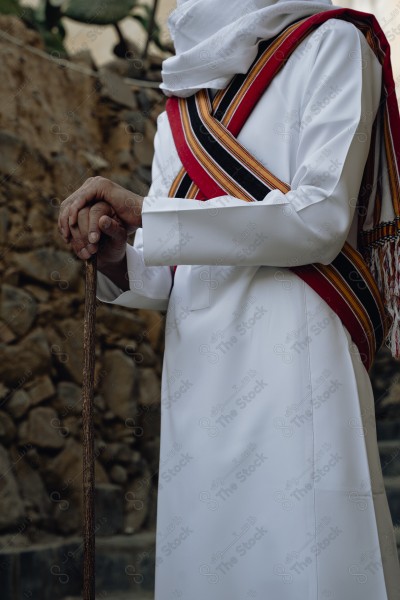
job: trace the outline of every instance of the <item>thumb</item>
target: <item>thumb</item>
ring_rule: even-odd
[[[126,240],[127,236],[126,230],[114,219],[108,216],[102,216],[99,221],[99,226],[102,232],[106,235],[111,238],[119,241]]]

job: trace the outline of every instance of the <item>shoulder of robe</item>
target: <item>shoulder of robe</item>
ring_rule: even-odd
[[[180,160],[176,148],[168,118],[167,111],[165,110],[158,115],[156,123],[156,131],[153,143],[154,149],[153,170],[152,175],[153,179],[158,177],[157,173],[162,174],[167,174],[171,172],[171,170],[177,174],[181,166]]]
[[[301,98],[306,91],[306,97],[332,75],[345,81],[354,76],[358,77],[365,67],[365,58],[369,64],[366,71],[375,70],[378,74],[381,67],[378,59],[369,45],[360,29],[351,22],[336,18],[330,18],[308,34],[301,42],[289,58],[284,68],[292,77],[292,82],[296,89],[297,96]]]
[[[166,110],[163,110],[158,116],[156,122],[156,131],[158,132],[164,128],[168,123],[168,118]]]
[[[357,26],[350,22],[343,19],[335,18],[328,19],[315,30],[309,36],[315,47],[314,57],[315,61],[323,50],[324,58],[329,55],[332,61],[342,61],[344,57],[351,61],[356,59],[362,56],[369,55],[372,61],[379,65],[379,61],[362,32]]]
[[[176,151],[168,118],[167,111],[165,110],[158,115],[156,125],[156,134],[154,140],[154,148],[156,151],[158,147],[162,148],[165,152],[172,152],[174,155]]]
[[[361,30],[354,24],[342,19],[332,18],[326,20],[303,41],[309,40],[300,52],[299,58],[303,55],[306,60],[302,62],[306,75],[302,79],[301,85],[306,91],[302,99],[302,105],[318,87],[333,77],[345,86],[355,85],[355,81],[362,86],[379,87],[382,75],[382,66]]]

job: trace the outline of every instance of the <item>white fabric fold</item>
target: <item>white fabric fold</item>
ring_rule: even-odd
[[[171,272],[169,267],[159,267],[145,266],[143,258],[143,245],[142,230],[140,227],[136,232],[133,246],[128,243],[126,245],[127,271],[129,279],[129,290],[124,291],[118,286],[108,277],[99,271],[97,271],[97,289],[96,296],[100,301],[132,308],[144,308],[156,310],[167,310],[172,281]]]
[[[162,66],[162,83],[160,87],[167,96],[173,95],[187,97],[203,88],[223,89],[236,73],[246,73],[257,53],[259,41],[272,38],[293,22],[313,14],[344,7],[332,4],[331,0],[322,0],[315,2],[308,0],[215,0],[178,0],[177,7],[170,15],[168,21],[169,30],[175,46],[175,55],[165,60]]]

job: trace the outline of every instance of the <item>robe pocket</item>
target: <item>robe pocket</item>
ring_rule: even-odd
[[[192,265],[190,273],[190,310],[197,310],[209,307],[210,303],[211,274],[210,266],[208,265]]]

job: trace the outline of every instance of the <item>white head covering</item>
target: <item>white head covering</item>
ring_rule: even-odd
[[[163,62],[161,88],[166,96],[176,95],[183,97],[188,97],[202,88],[212,88],[223,89],[236,73],[246,73],[257,54],[258,42],[275,36],[291,23],[304,17],[324,11],[343,8],[332,4],[331,0],[321,0],[317,2],[305,0],[177,0],[177,8],[169,15],[168,24],[176,54]]]

